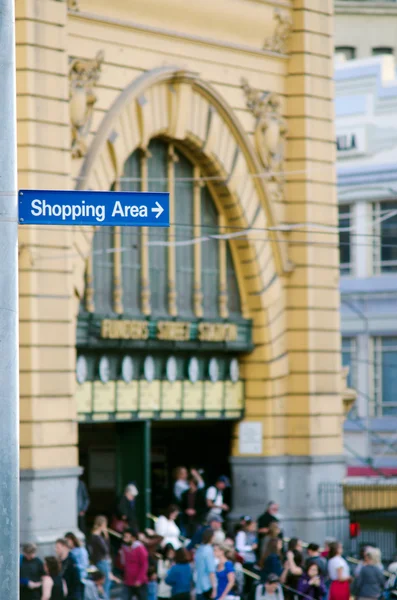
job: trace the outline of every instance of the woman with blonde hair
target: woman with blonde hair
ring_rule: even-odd
[[[91,557],[92,563],[96,566],[98,570],[104,574],[105,578],[105,582],[103,586],[105,596],[105,600],[109,600],[111,584],[111,566],[110,549],[108,529],[108,519],[104,516],[100,515],[95,518],[91,536]]]
[[[235,571],[233,563],[227,558],[228,549],[223,546],[218,545],[214,545],[214,554],[217,561],[216,574],[217,581],[216,596],[216,600],[225,600],[226,598],[231,592],[234,587],[236,579],[235,576]]]
[[[355,596],[359,599],[364,600],[371,599],[375,600],[381,597],[385,583],[385,579],[382,570],[380,549],[369,547],[367,547],[364,556],[364,563],[354,583],[353,590]]]

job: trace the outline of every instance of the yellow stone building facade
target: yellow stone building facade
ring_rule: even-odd
[[[170,191],[171,228],[160,233],[44,226],[20,228],[20,372],[22,539],[47,544],[77,524],[76,488],[81,466],[85,467],[94,509],[110,513],[115,496],[129,480],[139,483],[141,516],[166,500],[151,494],[150,486],[164,487],[171,468],[182,462],[204,467],[210,478],[230,468],[235,513],[259,514],[269,499],[280,500],[288,532],[318,538],[324,533],[316,492],[319,482],[340,481],[344,473],[342,454],[342,383],[340,354],[337,234],[321,232],[319,227],[337,225],[334,166],[332,0],[205,0],[187,5],[184,0],[16,0],[19,187],[32,189],[141,190]]]

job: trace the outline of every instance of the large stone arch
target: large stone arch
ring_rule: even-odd
[[[257,363],[262,381],[264,364],[269,365],[265,380],[270,381],[272,371],[279,377],[288,371],[285,331],[285,293],[282,276],[289,268],[285,241],[278,232],[268,232],[277,222],[265,179],[251,176],[262,171],[258,156],[237,117],[225,100],[213,87],[193,73],[176,67],[162,67],[145,73],[132,82],[120,95],[106,114],[90,147],[79,174],[77,189],[109,190],[113,182],[122,173],[124,162],[136,148],[146,149],[151,138],[162,136],[171,140],[191,157],[207,176],[218,176],[209,184],[219,210],[224,214],[226,225],[240,230],[251,229],[247,234],[231,243],[233,256],[244,301],[246,314],[253,320],[255,350],[251,357],[251,362]],[[74,265],[76,297],[83,295],[85,259],[89,252],[93,233],[86,230],[74,230],[74,245],[80,258]],[[263,387],[263,396],[272,395],[272,391]],[[76,300],[76,316],[79,307]]]

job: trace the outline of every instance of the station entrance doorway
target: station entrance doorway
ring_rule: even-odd
[[[116,513],[118,500],[127,484],[134,482],[140,491],[136,506],[141,527],[154,526],[147,514],[160,514],[173,499],[173,473],[176,467],[196,468],[202,472],[206,485],[212,485],[219,474],[230,475],[229,459],[231,451],[232,429],[233,422],[225,420],[182,421],[177,420],[172,422],[157,421],[136,421],[120,423],[83,423],[79,425],[79,450],[80,464],[84,469],[84,479],[88,489],[91,501],[87,516],[88,527],[97,514],[104,514],[110,518]]]

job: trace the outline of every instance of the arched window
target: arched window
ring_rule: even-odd
[[[95,232],[93,240],[93,281],[98,285],[94,285],[94,304],[96,312],[106,314],[113,313],[113,257],[111,251],[114,244],[113,227],[101,227]]]
[[[87,273],[86,300],[86,310],[103,315],[118,313],[131,317],[136,317],[150,314],[155,317],[214,318],[238,317],[241,313],[240,294],[229,242],[210,237],[220,233],[220,217],[208,187],[200,183],[200,172],[185,155],[171,144],[157,139],[151,141],[147,151],[136,150],[126,161],[118,189],[125,191],[153,191],[170,192],[171,212],[171,228],[136,228],[132,227],[98,228],[94,235],[93,250]],[[205,242],[194,244],[194,237],[210,236]]]

